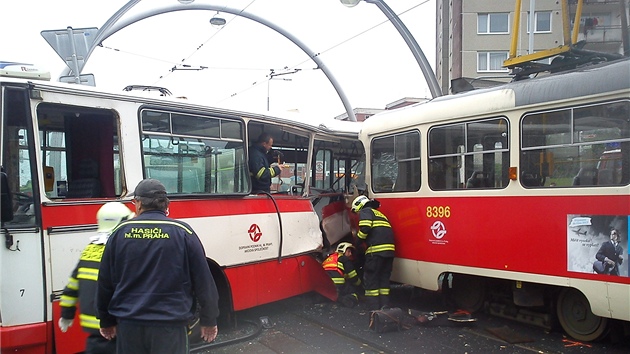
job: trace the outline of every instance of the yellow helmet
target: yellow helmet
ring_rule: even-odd
[[[351,210],[356,213],[360,211],[364,206],[364,205],[371,200],[367,197],[362,195],[357,197],[356,197],[352,203]]]
[[[98,211],[96,217],[97,217],[98,231],[100,233],[108,233],[112,231],[119,223],[125,220],[132,218],[135,214],[126,206],[120,202],[108,202],[101,207]]]
[[[336,249],[337,252],[341,253],[345,253],[345,251],[349,248],[355,249],[354,248],[354,247],[351,243],[347,242],[342,242],[340,243],[339,243]]]

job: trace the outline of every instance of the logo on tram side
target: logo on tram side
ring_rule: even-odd
[[[449,242],[446,240],[442,240],[442,239],[447,233],[446,227],[445,227],[444,223],[438,220],[432,224],[430,228],[433,236],[435,239],[430,240],[431,243],[436,244],[445,244]]]
[[[253,243],[245,245],[241,245],[238,247],[239,251],[243,251],[245,253],[257,252],[266,251],[271,251],[270,247],[273,247],[273,242],[259,242],[263,235],[263,233],[259,225],[255,224],[251,224],[251,225],[247,231],[249,237]]]
[[[258,242],[262,236],[262,233],[259,226],[256,224],[252,224],[249,229],[248,231],[250,239],[255,242]]]

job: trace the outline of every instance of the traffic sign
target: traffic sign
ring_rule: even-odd
[[[79,75],[85,64],[87,54],[94,41],[98,28],[94,27],[90,28],[82,28],[74,29],[70,26],[65,30],[50,30],[42,31],[41,34],[62,59],[75,74]]]

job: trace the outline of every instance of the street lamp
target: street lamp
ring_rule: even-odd
[[[375,4],[391,22],[405,41],[415,58],[423,74],[433,98],[441,96],[442,94],[438,81],[427,60],[422,50],[411,33],[393,10],[386,4],[384,0],[363,0],[364,2]],[[362,0],[339,0],[343,5],[349,7],[354,7]]]
[[[209,20],[210,24],[216,27],[221,27],[225,25],[226,24],[226,20],[223,18],[219,16],[219,12],[216,12],[218,13]]]
[[[353,7],[357,5],[362,0],[340,0],[342,4],[348,7]]]
[[[178,0],[179,3],[186,5],[186,4],[190,4],[194,2],[194,0]]]

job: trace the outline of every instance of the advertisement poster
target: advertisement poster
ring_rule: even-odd
[[[567,246],[568,270],[575,272],[597,274],[608,276],[622,276],[627,277],[629,273],[628,257],[629,253],[628,246],[628,215],[567,215]]]

